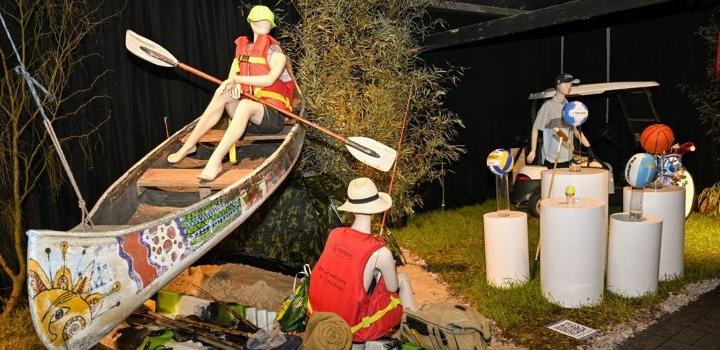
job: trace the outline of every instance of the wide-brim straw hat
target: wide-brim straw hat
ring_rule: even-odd
[[[388,193],[378,192],[376,185],[369,178],[363,177],[352,180],[348,186],[347,192],[348,200],[337,209],[343,211],[362,214],[372,214],[384,212],[392,206],[392,200]]]

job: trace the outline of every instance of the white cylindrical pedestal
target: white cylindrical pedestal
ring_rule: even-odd
[[[608,170],[595,168],[581,168],[581,172],[570,172],[568,168],[560,168],[555,170],[555,176],[552,188],[552,193],[549,193],[552,174],[552,169],[542,171],[541,180],[541,196],[543,199],[548,198],[565,198],[565,189],[567,185],[573,185],[576,190],[575,196],[578,197],[598,199],[604,203],[605,207],[602,230],[605,234],[607,231],[609,196],[609,174]],[[606,251],[602,250],[601,255],[606,257]],[[602,245],[604,250],[608,243]]]
[[[638,221],[634,221],[630,218],[628,213],[616,213],[611,216],[608,249],[607,287],[610,292],[626,297],[637,297],[656,292],[658,284],[658,276],[660,260],[662,221],[658,216],[651,214],[646,214]]]
[[[643,190],[643,215],[648,214],[654,214],[660,217],[663,222],[662,227],[661,250],[660,257],[659,280],[670,280],[683,275],[684,271],[684,248],[685,220],[684,216],[685,194],[685,188],[674,186],[668,186],[661,189],[651,189],[647,188]],[[631,193],[631,188],[627,185],[623,190],[623,211],[627,212],[629,209],[629,204]]]
[[[500,212],[491,212],[483,215],[485,249],[486,269],[486,276],[489,284],[496,287],[505,288],[528,281],[529,271],[527,225],[527,215],[523,212],[509,211],[509,216],[500,216]]]
[[[540,233],[541,237],[541,288],[544,296],[550,301],[561,306],[571,308],[597,304],[601,301],[603,296],[606,240],[605,205],[602,201],[592,198],[576,198],[577,203],[570,205],[563,199],[550,198],[541,201]]]
[[[608,178],[609,174],[607,170],[594,168],[583,168],[578,172],[570,172],[568,168],[558,168],[555,171],[552,193],[549,193],[552,174],[552,169],[541,171],[541,198],[565,198],[565,189],[567,185],[573,185],[576,190],[576,197],[591,198],[600,199],[606,206],[608,203],[608,198],[609,182]]]

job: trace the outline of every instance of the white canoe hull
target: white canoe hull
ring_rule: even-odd
[[[35,230],[28,231],[28,289],[31,314],[37,334],[48,349],[87,349],[93,346],[163,286],[211,249],[241,224],[270,196],[289,174],[297,160],[304,140],[304,129],[296,124],[278,149],[251,173],[230,186],[178,212],[144,224],[119,226],[117,230],[92,232]],[[103,200],[112,192],[108,190],[99,201]]]

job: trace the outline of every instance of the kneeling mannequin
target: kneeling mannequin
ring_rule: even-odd
[[[374,183],[369,178],[358,178],[350,182],[347,192],[348,200],[337,209],[353,213],[355,218],[351,227],[337,228],[330,232],[323,253],[313,269],[310,281],[309,298],[309,312],[335,312],[350,325],[354,342],[361,342],[377,339],[389,333],[401,322],[404,307],[415,311],[417,307],[409,280],[406,274],[397,272],[394,259],[389,249],[385,246],[383,238],[371,234],[372,214],[381,213],[393,206],[389,194],[378,192]]]

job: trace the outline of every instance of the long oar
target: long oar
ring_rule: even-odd
[[[399,261],[400,265],[405,265],[406,260],[399,245],[393,236],[389,228],[386,229],[386,225],[389,211],[385,211],[383,214],[380,231],[380,234],[384,236],[386,243],[397,260]],[[398,152],[401,150],[404,140],[405,131],[408,125],[411,99],[415,88],[411,85],[408,95],[406,108],[400,131],[400,133],[397,148]],[[393,186],[397,173],[398,162],[396,162],[393,167],[387,193],[392,196],[393,190]]]
[[[395,150],[375,140],[363,136],[346,137],[338,134],[326,128],[309,121],[291,112],[276,107],[250,94],[242,93],[242,96],[263,104],[277,110],[285,115],[341,141],[356,159],[372,167],[385,172],[389,170],[394,162],[397,154]],[[172,54],[156,43],[135,33],[130,30],[126,30],[126,48],[135,55],[153,64],[165,67],[176,67],[218,84],[222,84],[221,80],[190,66],[178,61]]]

